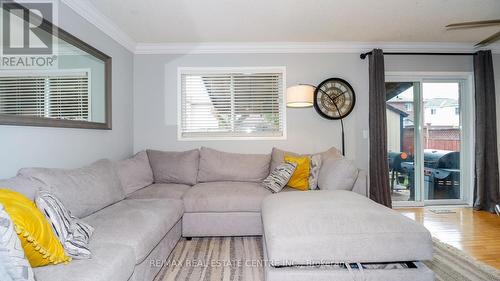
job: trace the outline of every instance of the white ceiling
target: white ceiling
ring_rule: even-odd
[[[500,18],[500,0],[494,0],[266,0],[95,0],[88,0],[100,11],[137,43],[176,43],[189,42],[193,43],[214,42],[377,42],[444,42],[473,43],[481,40],[499,30],[500,26],[461,30],[446,31],[444,26],[450,23]]]

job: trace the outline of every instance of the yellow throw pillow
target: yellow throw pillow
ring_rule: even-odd
[[[285,161],[290,162],[297,164],[296,169],[289,181],[287,185],[293,188],[300,190],[304,190],[304,191],[309,189],[309,184],[310,162],[310,158],[307,156],[302,157],[298,156],[285,155]]]
[[[21,242],[25,255],[32,267],[37,267],[51,264],[66,263],[72,259],[66,256],[62,245],[54,233],[49,223],[45,217],[36,206],[35,203],[20,193],[7,189],[0,189],[0,202],[13,221],[15,230]]]

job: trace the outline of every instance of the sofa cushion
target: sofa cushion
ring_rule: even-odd
[[[174,183],[192,185],[196,184],[199,165],[199,150],[195,149],[195,150],[180,152],[149,150],[147,152],[154,177],[154,183]]]
[[[423,226],[393,210],[374,202],[367,198],[353,192],[340,190],[331,191],[288,192],[277,193],[269,196],[262,202],[262,216],[267,253],[272,266],[286,265],[292,265],[352,262],[368,263],[373,262],[414,261],[431,260],[433,251],[431,236],[428,230]]]
[[[229,153],[215,150],[210,148],[202,147],[200,151],[200,165],[198,173],[198,182],[234,181],[257,182],[261,182],[269,175],[270,155]]]
[[[93,236],[90,242],[90,246],[101,243],[115,243],[125,245],[131,247],[134,251],[136,265],[141,263],[182,216],[183,212],[182,201],[173,199],[125,199],[98,212],[84,219],[84,220],[95,228]]]
[[[61,264],[53,266],[49,266],[39,267],[34,269],[35,276],[37,281],[65,281],[69,280],[74,281],[127,281],[133,272],[135,265],[135,258],[133,250],[128,246],[109,243],[109,244],[104,243],[95,245],[91,249],[93,254],[92,259],[78,260],[74,260],[67,264]]]
[[[359,171],[352,162],[346,159],[336,159],[330,158],[325,160],[321,167],[319,175],[318,184],[319,188],[323,190],[352,190],[355,182],[358,176]]]
[[[141,151],[132,157],[127,159],[122,160],[115,163],[116,169],[123,189],[126,195],[149,185],[153,183],[153,174],[146,151]]]
[[[130,194],[127,198],[134,199],[153,199],[158,198],[177,199],[181,199],[184,194],[187,190],[191,188],[191,186],[180,184],[152,184],[152,185],[145,187]]]
[[[62,169],[38,168],[25,168],[18,171],[21,175],[31,177],[41,182],[41,189],[46,190],[57,196],[73,215],[80,218],[87,216],[103,208],[121,200],[125,197],[118,177],[113,164],[110,160],[104,159],[96,162],[88,166],[72,170]]]
[[[200,183],[194,186],[186,192],[183,198],[184,204],[185,212],[260,212],[260,208],[263,198],[272,193],[268,189],[264,188],[261,183],[241,182],[211,182],[209,183]]]
[[[40,188],[42,184],[38,181],[32,178],[24,176],[18,175],[18,176],[2,180],[0,180],[0,188],[5,188],[13,190],[18,192],[22,194],[31,200],[34,200],[36,193]]]

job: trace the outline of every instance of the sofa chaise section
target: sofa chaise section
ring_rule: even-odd
[[[357,280],[358,276],[364,280],[404,280],[429,281],[434,280],[433,273],[420,262],[432,259],[433,249],[431,235],[425,227],[402,215],[397,212],[350,191],[337,190],[329,191],[305,192],[301,194],[288,192],[273,195],[266,198],[263,203],[262,212],[264,231],[263,245],[265,258],[268,262],[265,269],[266,281],[294,280]],[[401,263],[407,265],[388,269],[384,267],[352,270],[346,268],[331,266],[337,264],[349,265],[354,263],[375,265],[381,263]],[[289,218],[292,212],[294,218]]]
[[[430,260],[432,256],[432,244],[430,232],[421,225],[395,211],[349,191],[338,190],[336,191],[323,191],[305,192],[301,194],[293,193],[276,194],[268,197],[264,200],[262,208],[262,216],[268,253],[272,265],[281,267],[283,260],[296,265],[323,262],[331,263],[344,262],[356,262],[369,263],[399,261],[411,261]],[[295,251],[288,251],[291,247]],[[289,216],[293,213],[293,219]]]

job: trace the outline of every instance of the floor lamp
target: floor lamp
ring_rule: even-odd
[[[293,108],[297,108],[312,107],[314,104],[314,91],[318,88],[314,86],[306,84],[301,84],[287,88],[287,107]],[[342,119],[340,119],[341,124],[342,148],[342,155],[345,156],[344,131],[344,127]],[[332,99],[332,102],[339,113],[341,115],[336,103],[336,101]],[[327,93],[326,96],[331,98]]]

